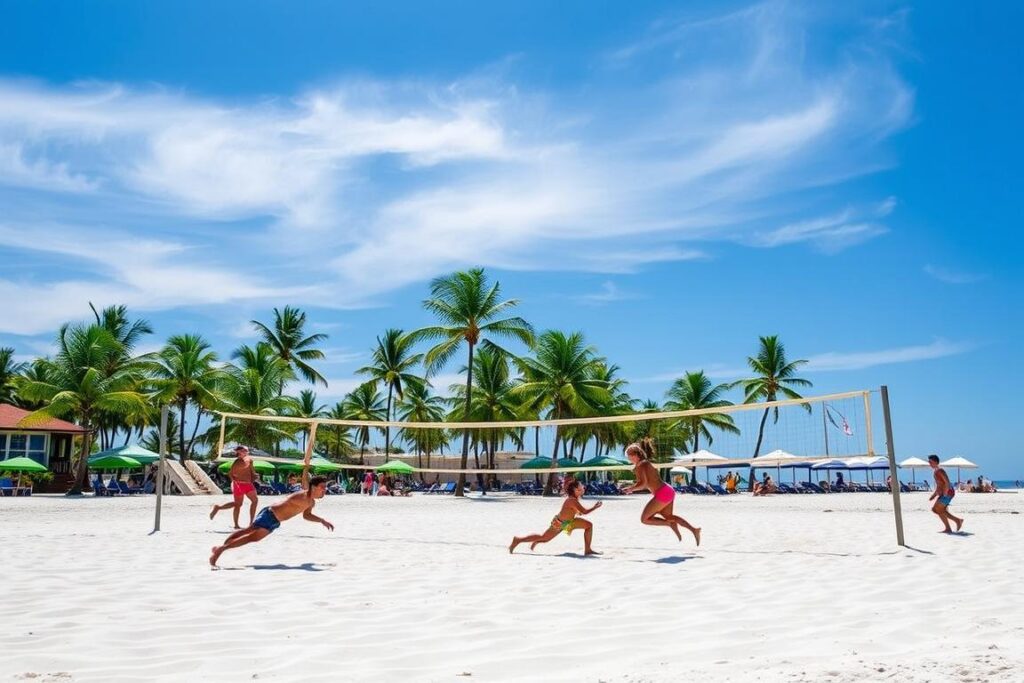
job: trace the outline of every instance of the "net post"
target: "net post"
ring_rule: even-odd
[[[310,425],[306,448],[304,455],[302,481],[304,487],[308,488],[310,465],[319,422],[313,421]]]
[[[214,456],[215,460],[221,457],[222,452],[223,452],[225,436],[226,418],[222,413],[220,424],[218,444],[216,452]]]
[[[863,394],[866,426],[867,451],[866,455],[870,456],[874,455],[871,405],[869,392],[865,391]]]
[[[890,487],[893,498],[893,505],[896,528],[897,542],[899,546],[905,546],[899,482],[895,457],[889,400],[887,386],[883,384],[880,388],[884,421],[885,425],[887,450],[890,478]]]
[[[164,474],[165,468],[165,462],[168,444],[167,433],[168,424],[169,406],[166,404],[161,407],[161,412],[159,434],[159,457],[156,484],[156,501],[154,525],[153,532],[159,532],[160,528],[162,505],[162,500],[165,478]]]

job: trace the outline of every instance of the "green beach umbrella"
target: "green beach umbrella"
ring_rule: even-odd
[[[100,470],[137,469],[142,467],[142,463],[131,457],[120,455],[109,455],[97,458],[90,458],[88,462],[89,469]]]
[[[136,444],[132,444],[103,451],[90,456],[89,461],[91,463],[100,458],[110,456],[125,456],[133,459],[142,464],[151,464],[159,460],[159,454],[144,448]]]
[[[379,472],[383,472],[397,474],[413,474],[415,471],[413,467],[401,460],[394,460],[374,468]]]
[[[16,457],[0,461],[0,471],[39,473],[49,471],[46,467],[32,459],[27,457]]]
[[[256,459],[252,459],[253,466],[256,472],[260,474],[272,474],[276,467],[268,461]],[[233,457],[219,465],[218,470],[225,473],[229,471],[235,460]]]
[[[322,457],[312,457],[310,463],[310,467],[313,472],[319,473],[340,471],[342,467]],[[301,472],[304,466],[302,461],[294,461],[296,462],[280,463],[277,464],[277,470],[285,472]]]
[[[537,457],[525,462],[521,465],[521,469],[547,469],[552,467],[551,459],[547,457]],[[575,460],[567,458],[562,458],[557,461],[557,466],[562,468],[575,467],[580,467],[582,464]]]
[[[595,456],[581,463],[583,467],[606,467],[627,465],[627,462],[607,456]]]

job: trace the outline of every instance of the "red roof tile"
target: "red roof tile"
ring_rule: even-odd
[[[19,422],[31,412],[12,405],[0,403],[0,429],[7,430],[42,431],[68,433],[82,433],[86,430],[81,427],[66,421],[55,418],[50,418],[29,427],[19,426]]]

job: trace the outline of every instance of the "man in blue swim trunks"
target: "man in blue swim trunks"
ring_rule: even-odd
[[[943,523],[945,533],[953,533],[949,523],[950,519],[955,522],[957,532],[961,529],[964,520],[951,514],[948,509],[955,495],[955,490],[952,486],[946,473],[939,465],[939,457],[933,454],[929,456],[928,460],[933,472],[936,486],[934,492],[928,501],[938,498],[931,510],[940,518]]]
[[[249,527],[233,533],[225,541],[223,545],[213,547],[209,560],[211,567],[215,567],[219,558],[224,551],[262,540],[279,527],[281,522],[301,514],[305,520],[321,524],[333,532],[333,524],[311,513],[317,501],[325,496],[327,481],[325,477],[316,476],[308,481],[308,485],[302,491],[290,495],[281,502],[264,508],[259,512]]]

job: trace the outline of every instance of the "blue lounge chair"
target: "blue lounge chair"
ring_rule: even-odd
[[[16,487],[11,479],[4,477],[6,478],[0,478],[0,495],[7,496],[12,496],[17,495],[18,488]]]

